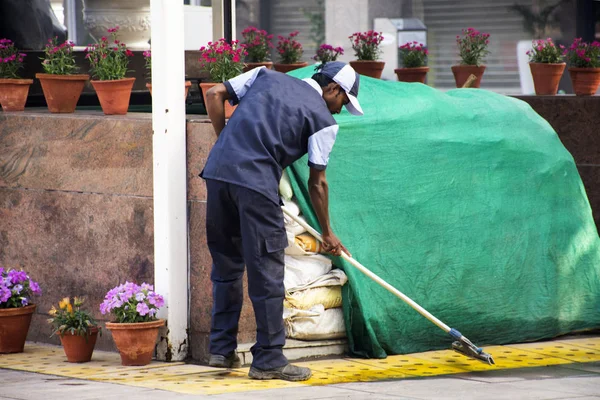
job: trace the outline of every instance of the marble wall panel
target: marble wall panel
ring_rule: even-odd
[[[111,317],[101,315],[98,308],[107,291],[113,287],[128,280],[138,282],[154,282],[153,241],[153,211],[151,198],[4,188],[0,188],[0,265],[24,269],[42,286],[43,296],[34,299],[38,307],[36,314],[46,317],[50,307],[65,296],[85,296],[88,309],[101,321],[107,321]],[[36,325],[46,323],[44,318],[36,318],[30,334],[31,340],[46,341],[47,327]],[[106,332],[106,338],[100,343],[110,344],[110,334]]]
[[[126,116],[105,116],[100,113],[81,115],[77,114],[63,115],[38,112],[24,112],[17,115],[0,115],[0,186],[85,192],[152,196],[152,126],[150,114],[130,114]]]

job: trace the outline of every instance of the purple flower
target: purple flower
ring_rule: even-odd
[[[158,309],[164,305],[164,298],[161,296],[157,294],[156,296],[156,300],[155,304]]]
[[[21,298],[21,303],[23,306],[27,306],[28,304],[28,299],[24,297]]]
[[[11,291],[7,288],[4,286],[0,284],[0,303],[3,303],[8,301],[8,300],[11,296]]]
[[[140,303],[137,304],[136,311],[142,316],[144,316],[148,314],[150,310],[149,309],[148,305],[144,302]]]
[[[37,295],[40,295],[41,293],[41,289],[38,283],[34,281],[31,280],[30,283],[30,287],[33,293]]]
[[[28,279],[26,272],[22,271],[11,270],[8,272],[8,276],[10,279],[11,283],[16,284],[21,283]]]
[[[17,295],[20,294],[23,289],[23,285],[19,284],[17,284],[12,288],[12,292]]]
[[[146,297],[144,293],[143,292],[139,292],[137,293],[136,293],[135,297],[138,302],[139,302],[143,301]]]

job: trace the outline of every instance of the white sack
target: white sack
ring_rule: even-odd
[[[286,336],[290,338],[304,340],[315,340],[334,339],[346,337],[345,327],[342,308],[334,308],[326,310],[322,305],[318,305],[308,310],[285,309],[284,316],[284,322],[286,329]]]
[[[286,292],[293,293],[299,291],[320,287],[333,286],[342,286],[349,280],[343,270],[337,269],[332,269],[331,271],[325,274],[318,276],[314,279],[304,284],[288,288],[286,285]]]
[[[332,261],[323,255],[315,254],[316,255],[296,256],[285,255],[285,264],[284,285],[287,290],[306,285],[307,284],[316,280],[323,275],[328,274],[332,269]]]

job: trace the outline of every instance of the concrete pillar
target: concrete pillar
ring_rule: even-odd
[[[392,18],[409,17],[413,15],[402,14],[411,11],[413,0],[325,0],[325,42],[334,46],[340,46],[344,48],[344,55],[338,59],[341,61],[350,61],[356,59],[350,41],[347,37],[355,32],[373,29],[374,25],[374,19],[381,17]]]
[[[165,297],[166,303],[164,308],[160,310],[159,317],[167,319],[167,327],[161,331],[157,355],[159,359],[169,361],[179,361],[186,358],[189,340],[187,336],[189,317],[189,280],[187,226],[186,128],[184,94],[185,73],[184,68],[184,14],[182,1],[162,0],[151,0],[152,83],[153,87],[152,105],[153,139],[154,254],[155,272],[155,290]]]
[[[325,5],[325,42],[335,47],[340,46],[344,49],[344,55],[339,57],[338,60],[347,62],[355,59],[349,38],[347,37],[358,31],[365,31],[369,29],[368,12],[369,1],[361,0],[326,0]]]

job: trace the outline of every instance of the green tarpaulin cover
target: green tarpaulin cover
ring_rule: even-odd
[[[326,170],[329,183],[331,223],[335,232],[357,260],[478,345],[514,343],[552,337],[564,333],[600,327],[600,242],[587,197],[572,156],[564,147],[550,125],[522,101],[479,89],[456,89],[444,93],[425,85],[386,81],[361,77],[359,96],[365,115],[359,118],[344,111],[335,118],[341,127]],[[375,358],[450,347],[451,337],[340,258],[334,262],[345,270],[350,280],[342,292],[350,351],[355,355]],[[318,227],[307,191],[308,168],[306,156],[289,168],[290,179],[301,210],[312,225]],[[310,77],[314,71],[311,66],[289,73],[300,78]]]

